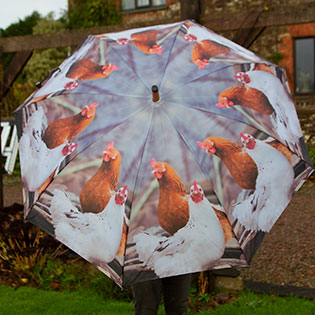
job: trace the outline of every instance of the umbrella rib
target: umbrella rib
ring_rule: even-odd
[[[147,133],[144,139],[142,149],[141,155],[139,159],[139,165],[137,173],[135,177],[136,179],[134,186],[134,191],[136,191],[136,188],[139,176],[138,175],[140,171],[141,165],[143,160],[143,156],[144,154],[147,141],[148,138],[150,134],[150,132],[152,128],[152,123],[154,111],[155,107],[154,107],[152,112],[151,114],[150,121],[148,123],[148,128]],[[131,205],[133,200],[133,198],[131,201]]]
[[[176,88],[169,90],[166,94],[165,92],[164,97],[168,95],[170,93],[176,90],[176,89],[183,88],[183,86],[199,80],[204,78],[215,73],[229,68],[235,66],[233,65],[227,65],[219,69],[213,70],[215,71],[208,72],[201,76],[200,76],[197,78],[192,79],[186,82],[181,84],[181,85]]]
[[[136,190],[137,185],[139,177],[140,176],[138,176],[140,172],[141,166],[143,160],[143,156],[145,151],[146,144],[148,143],[147,140],[150,134],[150,132],[152,129],[152,123],[155,107],[154,105],[151,115],[150,120],[148,123],[148,128],[147,133],[145,137],[143,142],[141,155],[139,159],[139,164],[138,170],[135,177],[136,179],[135,184],[134,182],[134,187],[133,191],[135,192]],[[125,259],[125,255],[123,258],[124,258],[122,270],[122,274],[124,274]],[[134,192],[132,199],[131,201],[130,199],[130,203],[132,206],[135,195],[135,194]],[[134,216],[131,208],[130,211],[130,217]],[[138,212],[141,209],[137,209]]]
[[[52,99],[57,97],[60,96],[67,96],[72,95],[70,96],[81,95],[97,95],[102,94],[102,96],[102,97],[109,96],[125,97],[129,97],[143,99],[147,99],[149,98],[144,96],[138,95],[140,96],[136,95],[120,94],[110,93],[106,92],[106,94],[103,94],[105,92],[100,92],[96,91],[93,93],[87,92],[63,94],[54,95],[48,98],[48,99]]]
[[[201,112],[204,112],[209,113],[215,115],[217,115],[221,117],[221,116],[225,118],[241,122],[242,123],[243,123],[242,121],[228,117],[225,116],[221,114],[221,115],[217,113],[214,113],[210,111],[208,111],[204,109],[199,108],[191,106],[190,108],[192,108]],[[234,134],[227,125],[226,127],[225,125],[226,132],[227,131],[231,134],[229,135],[234,135]],[[172,104],[176,106],[181,106],[185,107],[186,106],[181,104],[175,103],[169,103],[167,104]],[[218,123],[220,123],[219,121]]]
[[[181,29],[182,25],[181,25],[179,29],[177,31],[176,36],[175,36],[171,47],[170,50],[169,54],[168,59],[164,68],[160,83],[160,86],[162,86],[163,81],[165,77],[166,70],[170,60],[172,53],[173,49],[175,45],[176,40]]]
[[[120,52],[112,46],[111,47],[111,48],[120,58],[127,66],[135,75],[139,80],[145,87],[149,88],[142,79],[136,72],[123,57],[122,54],[118,53]]]
[[[249,121],[242,121],[236,117],[234,118],[226,116],[223,114],[211,111],[211,110],[204,109],[193,106],[189,106],[189,108],[192,108],[199,111],[204,112],[223,117],[227,119],[233,120],[247,125],[251,127],[253,127],[263,132],[269,136],[274,137],[274,136],[270,134],[270,132],[265,129],[262,125],[257,122],[245,112],[240,108],[237,108],[237,111],[241,113]],[[181,104],[183,103],[168,102],[168,104],[172,104],[172,103],[176,106],[181,106],[186,107],[188,106]]]

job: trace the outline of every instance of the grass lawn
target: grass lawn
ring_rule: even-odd
[[[216,307],[214,312],[197,313],[200,314],[204,314],[223,315],[227,314],[240,315],[248,314],[259,315],[302,315],[311,315],[315,314],[315,302],[309,300],[303,299],[296,297],[282,297],[259,294],[255,294],[251,292],[247,292],[241,294],[238,298],[231,302],[231,303]]]
[[[73,314],[77,315],[82,314],[113,314],[125,315],[133,313],[133,307],[132,303],[123,302],[112,300],[107,300],[93,292],[67,292],[65,291],[61,292],[41,290],[28,287],[21,287],[16,290],[13,288],[1,285],[0,288],[0,314],[13,315],[41,314],[50,315],[60,315]]]
[[[86,291],[66,292],[67,291],[60,292],[41,290],[29,287],[21,287],[16,290],[11,287],[0,285],[0,314],[11,315],[43,314],[47,315],[88,314],[106,314],[110,315],[114,314],[125,315],[133,314],[133,304],[130,302],[126,302],[111,300],[107,300],[93,292]],[[231,303],[216,307],[214,311],[202,311],[198,313],[190,311],[189,314],[210,314],[214,315],[221,314],[241,315],[248,314],[262,314],[271,315],[275,314],[296,315],[311,315],[312,311],[315,313],[315,302],[295,297],[283,298],[272,296],[255,294],[250,292],[243,293]],[[165,314],[161,306],[159,315]]]

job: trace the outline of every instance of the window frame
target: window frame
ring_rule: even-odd
[[[123,9],[121,3],[121,12],[124,13],[129,13],[145,11],[151,11],[155,10],[164,9],[167,7],[167,0],[165,0],[165,3],[160,5],[153,5],[153,0],[149,0],[149,5],[145,6],[138,6],[138,0],[134,0],[135,6],[134,8],[128,9]]]
[[[306,36],[302,37],[294,37],[293,40],[293,46],[294,52],[293,56],[294,84],[294,95],[302,96],[303,95],[315,95],[315,86],[313,86],[312,90],[309,92],[299,92],[297,91],[298,83],[297,61],[297,54],[296,41],[306,39],[313,39],[313,43],[314,67],[313,71],[314,79],[314,83],[315,81],[315,36]]]

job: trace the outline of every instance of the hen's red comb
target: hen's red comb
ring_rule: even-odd
[[[199,141],[197,141],[198,146],[202,149],[205,149],[205,147],[203,143]]]
[[[151,164],[152,168],[154,168],[157,162],[156,161],[153,157],[151,161],[150,162],[150,166]]]
[[[96,102],[93,102],[87,106],[90,108],[94,108],[98,106],[100,104]]]
[[[198,189],[196,181],[193,182],[194,190],[197,191],[198,191]]]
[[[110,141],[107,145],[107,149],[112,148],[114,146],[114,142],[112,141],[111,143]]]

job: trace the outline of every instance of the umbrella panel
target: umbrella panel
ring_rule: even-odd
[[[221,91],[236,86],[243,86],[235,77],[236,73],[252,71],[252,62],[264,62],[286,89],[285,75],[283,71],[233,43],[191,22],[90,37],[52,75],[35,94],[24,103],[16,113],[20,139],[20,153],[24,142],[34,149],[44,148],[41,140],[49,124],[59,119],[79,115],[87,104],[98,103],[92,122],[72,139],[79,146],[56,165],[50,165],[43,177],[52,175],[50,184],[44,189],[30,189],[32,174],[22,167],[22,174],[25,185],[25,205],[27,218],[44,229],[98,267],[120,285],[124,285],[157,277],[239,265],[247,265],[262,240],[265,233],[256,229],[248,230],[234,215],[235,206],[255,196],[253,189],[243,188],[235,177],[237,165],[231,166],[226,158],[215,152],[209,155],[198,146],[197,142],[209,137],[214,141],[231,143],[237,150],[241,150],[240,132],[249,134],[262,142],[284,147],[288,144],[280,135],[272,118],[247,107],[237,105],[231,108],[220,108],[216,106]],[[214,205],[208,207],[216,212],[225,233],[225,239],[219,259],[211,260],[189,267],[180,262],[180,253],[190,249],[188,241],[192,233],[201,235],[202,245],[206,244],[215,251],[218,245],[200,229],[189,230],[185,224],[179,233],[169,233],[162,228],[157,214],[158,204],[163,197],[161,184],[152,173],[152,158],[159,162],[166,163],[176,172],[182,182],[187,200],[192,183],[196,180],[205,193],[205,198]],[[120,173],[114,188],[128,186],[128,196],[124,210],[124,225],[114,223],[123,216],[114,214],[105,220],[101,214],[82,214],[80,195],[84,186],[98,171],[104,163],[104,150],[110,150],[112,141],[120,156]],[[162,242],[180,242],[183,233],[187,233],[187,244],[171,254],[178,257],[169,261],[175,270],[168,274],[158,272],[159,255],[153,246],[147,262],[142,260],[134,237],[144,232]],[[224,55],[212,57],[207,65],[198,69],[192,56],[196,44],[187,42],[185,36],[196,26],[199,38],[208,38],[219,44],[229,47],[230,51]],[[297,190],[313,169],[305,162],[306,156],[297,135],[286,152],[294,173],[292,191]],[[116,65],[108,76],[97,79],[67,78],[73,64],[83,59],[89,59],[98,64],[109,64]],[[144,53],[132,38],[132,34],[137,33],[141,37],[144,31],[154,31],[156,42],[164,49],[156,54]],[[26,150],[24,144],[24,166],[29,158],[38,159],[38,176],[45,171],[41,158]],[[161,102],[152,102],[150,88],[155,84],[160,87]],[[292,101],[285,104],[292,114],[290,120],[299,125]],[[117,45],[118,38],[129,38],[129,45]],[[72,80],[78,80],[76,89],[64,88]],[[105,177],[95,188],[106,186],[109,179]],[[170,190],[165,196],[171,200],[175,193]],[[112,243],[119,245],[119,250],[115,252]],[[287,204],[281,204],[279,216]],[[186,261],[189,266],[196,256]],[[112,233],[106,231],[105,225],[110,227]],[[111,255],[106,252],[114,251]],[[95,198],[91,192],[91,199]]]

